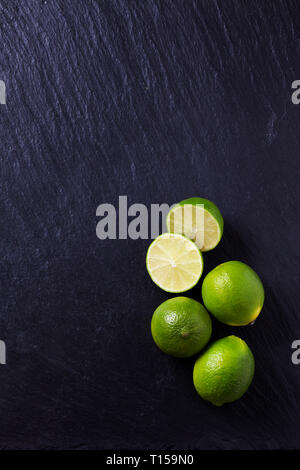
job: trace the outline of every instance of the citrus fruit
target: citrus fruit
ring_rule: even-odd
[[[194,385],[199,395],[206,400],[217,406],[237,400],[246,392],[252,381],[254,373],[255,364],[253,355],[247,344],[241,339],[235,336],[229,336],[218,340],[212,344],[200,355],[195,364],[193,372],[193,377]]]
[[[167,228],[170,233],[178,233],[186,236],[195,242],[201,251],[209,251],[216,247],[220,241],[223,233],[224,222],[220,211],[214,203],[206,199],[197,197],[193,197],[182,201],[175,205],[168,213],[166,221]]]
[[[210,313],[220,321],[229,325],[236,326],[246,325],[253,322],[257,317],[261,311],[264,301],[264,289],[260,279],[253,269],[244,263],[237,261],[231,261],[221,264],[208,273],[203,282],[202,289],[202,294],[203,302]]]
[[[212,329],[211,320],[209,315],[204,307],[198,302],[192,299],[185,297],[175,297],[163,302],[155,311],[152,318],[151,327],[152,336],[157,346],[164,352],[173,356],[180,357],[189,357],[197,353],[206,345],[210,338]]]
[[[178,234],[164,233],[155,239],[151,244],[148,250],[146,258],[146,264],[148,272],[153,281],[161,288],[167,292],[176,293],[187,291],[196,285],[200,278],[203,271],[203,258],[201,253],[197,246],[188,238]]]

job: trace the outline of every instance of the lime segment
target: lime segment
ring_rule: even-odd
[[[168,292],[177,293],[184,292],[192,288],[198,283],[203,271],[203,258],[201,252],[193,242],[184,236],[177,234],[165,233],[156,238],[149,247],[146,258],[146,264],[148,272],[152,280],[162,289]]]

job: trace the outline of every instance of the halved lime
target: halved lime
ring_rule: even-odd
[[[146,256],[146,266],[151,279],[162,289],[168,292],[175,293],[185,292],[193,287],[198,283],[203,271],[203,258],[201,253],[196,244],[184,236],[178,234],[164,233],[158,237],[151,243]]]
[[[209,251],[216,247],[220,241],[223,233],[224,222],[220,211],[214,203],[204,198],[194,197],[182,201],[174,206],[168,213],[166,222],[168,231],[171,233],[183,234],[195,242],[201,251]]]

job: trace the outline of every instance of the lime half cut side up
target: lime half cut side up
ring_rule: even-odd
[[[203,258],[201,253],[196,244],[183,235],[167,233],[164,233],[155,239],[151,244],[148,250],[146,258],[146,265],[149,274],[154,283],[164,290],[171,293],[179,293],[187,291],[197,284],[203,272]]]
[[[196,197],[194,198],[186,199],[175,205],[168,213],[166,222],[168,231],[171,233],[176,233],[183,234],[196,243],[199,249],[204,252],[209,251],[216,247],[220,241],[223,233],[223,227],[224,225],[223,218],[217,206],[212,202],[206,199]]]

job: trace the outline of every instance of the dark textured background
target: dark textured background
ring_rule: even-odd
[[[299,172],[300,107],[291,104],[291,82],[300,78],[300,1],[126,0],[0,0],[0,79],[7,81],[7,106],[0,106],[1,178],[1,214],[0,263],[1,297],[0,336],[7,344],[7,366],[0,366],[0,448],[190,448],[223,449],[300,448],[300,368],[291,364],[291,342],[300,337],[299,316],[299,193]],[[148,240],[98,240],[95,234],[97,205],[106,202],[117,204],[119,195],[128,195],[128,203],[172,203],[193,195],[208,197],[218,204],[225,218],[225,234],[218,248],[205,256],[206,272],[223,260],[238,259],[250,264],[260,274],[266,289],[265,307],[254,327],[231,328],[214,322],[214,338],[233,333],[248,341],[256,358],[256,375],[250,390],[241,401],[217,409],[198,398],[192,384],[192,361],[181,361],[165,356],[154,346],[149,329],[153,309],[169,296],[154,285],[144,270]],[[191,294],[200,300],[199,286]]]

